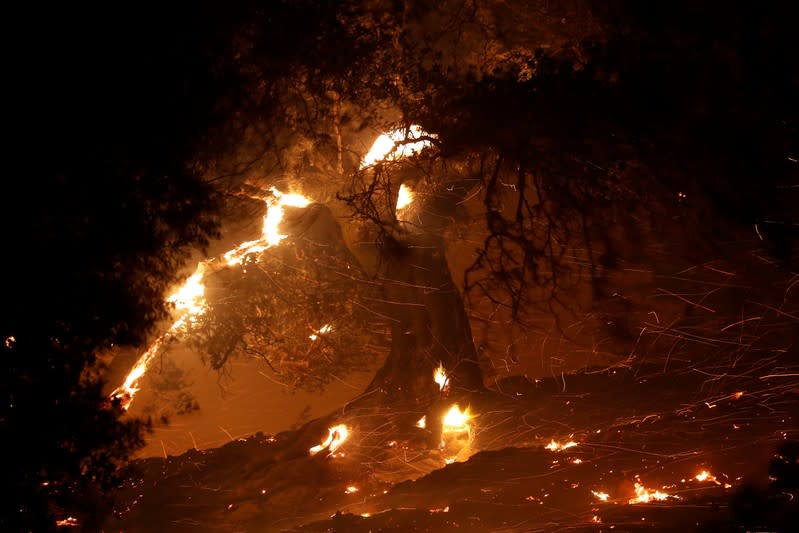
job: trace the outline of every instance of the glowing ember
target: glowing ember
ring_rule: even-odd
[[[423,137],[434,137],[427,133],[419,125],[411,125],[407,130],[403,129],[394,130],[379,136],[374,142],[366,156],[362,159],[361,168],[369,166],[377,162],[387,160],[394,160],[411,155],[431,145],[428,139],[417,140]]]
[[[444,370],[443,363],[440,363],[439,367],[434,371],[434,380],[439,386],[439,390],[444,390],[449,384],[449,378]]]
[[[426,427],[426,416],[422,416],[416,423],[415,426],[419,428],[425,429]]]
[[[6,348],[11,349],[14,345],[16,342],[16,340],[14,336],[10,336],[5,339],[4,343],[6,347]]]
[[[345,424],[340,424],[329,428],[328,436],[325,441],[320,444],[309,449],[310,454],[314,455],[323,450],[327,449],[332,454],[346,441],[349,436],[350,430]]]
[[[561,451],[578,445],[579,444],[573,441],[569,441],[565,443],[558,442],[553,439],[544,447],[547,449],[553,451]]]
[[[357,486],[351,485],[352,486],[348,486],[345,491],[346,494],[351,494],[359,491],[359,489]]]
[[[324,324],[320,329],[315,331],[313,334],[309,335],[309,339],[313,341],[318,339],[320,335],[326,334],[332,331],[333,329],[332,325],[328,324]]]
[[[609,494],[604,492],[598,491],[591,491],[594,496],[601,501],[604,502],[608,501],[609,498]]]
[[[470,428],[469,421],[472,417],[468,407],[464,410],[461,410],[457,404],[454,404],[444,416],[442,430],[443,433],[454,432],[469,432]]]
[[[398,193],[396,205],[394,210],[401,210],[408,206],[413,202],[414,198],[414,194],[412,190],[405,184],[401,184]]]
[[[678,498],[661,491],[648,489],[640,482],[640,478],[636,477],[636,481],[634,484],[634,489],[636,496],[635,498],[631,498],[628,502],[629,504],[646,503],[653,501],[663,501],[670,498]]]

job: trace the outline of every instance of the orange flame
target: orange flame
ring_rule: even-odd
[[[444,390],[449,384],[449,378],[444,370],[443,363],[440,363],[438,368],[434,372],[434,380],[439,386],[439,390]]]
[[[547,449],[553,451],[561,451],[578,445],[578,443],[574,441],[570,441],[563,443],[561,443],[553,439],[544,447]]]
[[[362,160],[360,169],[382,161],[391,160],[395,160],[412,155],[412,154],[430,146],[431,142],[427,139],[420,139],[423,137],[435,137],[425,132],[419,125],[411,125],[407,131],[403,128],[390,131],[381,135],[375,140],[366,156]],[[417,142],[406,142],[415,140]]]
[[[206,305],[204,279],[214,259],[198,263],[196,270],[174,293],[167,297],[167,301],[174,304],[181,315],[163,335],[157,339],[153,343],[141,356],[125,378],[124,382],[111,393],[111,398],[120,400],[123,409],[128,410],[139,388],[138,381],[146,372],[150,364],[167,340],[182,329],[188,323],[192,323],[205,312]],[[272,186],[271,191],[273,198],[265,200],[267,207],[261,238],[243,243],[223,254],[226,264],[230,266],[241,264],[246,256],[263,251],[281,242],[286,236],[279,233],[278,229],[283,219],[285,207],[306,207],[312,201],[301,194],[285,194]],[[317,333],[326,333],[332,330],[332,326],[324,325]]]
[[[344,424],[340,424],[329,428],[327,439],[320,444],[309,449],[310,455],[315,455],[321,451],[327,449],[331,455],[348,439],[350,432],[349,428]]]
[[[647,503],[651,501],[663,501],[670,498],[679,499],[677,497],[661,491],[648,489],[640,482],[640,478],[636,475],[636,481],[634,484],[634,489],[636,497],[628,500],[628,504]]]
[[[403,183],[400,186],[398,193],[395,209],[397,211],[404,209],[412,203],[414,199],[414,192],[410,188],[410,187]]]

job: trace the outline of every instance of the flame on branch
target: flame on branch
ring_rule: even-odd
[[[430,139],[435,137],[426,132],[418,125],[411,125],[407,129],[403,128],[390,131],[382,134],[375,140],[370,149],[361,162],[361,169],[382,161],[395,160],[412,155],[431,145]]]
[[[111,398],[120,401],[123,409],[128,410],[139,388],[139,380],[146,372],[151,362],[160,351],[167,341],[173,338],[188,324],[194,323],[206,310],[205,289],[204,282],[206,275],[213,272],[212,265],[217,264],[212,259],[198,263],[194,272],[177,290],[167,297],[167,302],[173,304],[180,315],[166,332],[153,343],[140,357],[126,377],[123,383],[111,393]],[[248,255],[259,253],[278,244],[288,236],[280,233],[279,229],[284,217],[284,207],[293,207],[304,208],[310,204],[311,200],[300,194],[286,194],[273,187],[270,190],[272,196],[264,200],[267,206],[267,212],[264,218],[261,238],[243,243],[223,254],[224,261],[227,266],[240,265]],[[326,333],[332,330],[331,325],[325,325],[316,333]]]

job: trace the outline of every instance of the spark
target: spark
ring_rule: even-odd
[[[360,168],[364,168],[379,162],[389,160],[395,160],[412,155],[416,152],[432,145],[429,139],[421,139],[424,137],[433,138],[434,136],[427,133],[418,125],[411,125],[407,129],[401,128],[382,134],[375,140],[370,149],[362,161]]]
[[[4,343],[6,348],[11,349],[14,345],[16,343],[16,339],[14,336],[10,336],[5,339]]]
[[[326,449],[330,452],[330,456],[346,441],[349,436],[350,432],[349,428],[344,424],[340,424],[329,428],[327,439],[320,444],[309,449],[310,455],[315,455],[319,452]]]
[[[419,428],[425,429],[426,427],[426,416],[422,416],[416,423],[415,426]]]
[[[444,370],[443,363],[440,363],[438,367],[434,372],[434,381],[439,385],[439,389],[443,391],[449,384],[449,378]]]
[[[360,490],[357,486],[351,485],[347,487],[345,491],[346,494],[351,494],[359,491]]]

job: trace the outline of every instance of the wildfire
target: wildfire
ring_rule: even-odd
[[[444,370],[443,363],[440,363],[438,367],[434,372],[434,380],[439,386],[439,390],[444,390],[449,384],[449,378]]]
[[[414,194],[410,187],[403,183],[399,188],[395,210],[399,211],[410,205],[414,199]]]
[[[578,445],[578,443],[574,441],[570,441],[563,443],[561,443],[553,439],[544,447],[547,449],[553,451],[561,451]]]
[[[427,133],[419,125],[411,125],[407,130],[403,128],[391,131],[380,135],[374,142],[369,151],[363,159],[361,163],[361,168],[372,165],[379,161],[394,160],[411,155],[431,145],[430,139],[422,139],[422,137],[434,137]]]
[[[450,464],[456,461],[463,451],[467,450],[472,438],[470,421],[472,416],[468,407],[463,410],[455,403],[444,416],[442,420],[442,430],[440,446],[440,450],[448,456],[445,459],[445,463]]]
[[[331,455],[346,441],[349,436],[350,430],[345,424],[340,424],[329,428],[327,439],[320,444],[309,449],[310,454],[314,455],[325,449],[329,451]]]
[[[206,307],[204,279],[214,259],[200,262],[192,275],[185,281],[183,285],[167,298],[181,314],[164,334],[156,340],[140,357],[126,377],[123,383],[111,393],[111,398],[120,400],[123,409],[128,410],[139,388],[138,381],[146,372],[150,364],[165,343],[188,323],[192,323],[204,313]],[[286,194],[273,187],[270,190],[272,197],[265,200],[267,207],[261,238],[243,243],[222,255],[228,267],[241,264],[246,256],[263,251],[280,243],[286,236],[279,233],[278,229],[284,217],[283,207],[306,207],[312,201],[301,194]],[[332,330],[332,326],[325,325],[316,333],[326,333]]]
[[[629,499],[628,503],[631,504],[644,503],[648,503],[651,501],[663,501],[670,498],[677,498],[676,496],[672,496],[667,493],[656,490],[647,489],[640,481],[640,477],[636,476],[636,481],[634,484],[634,490],[637,497]]]

